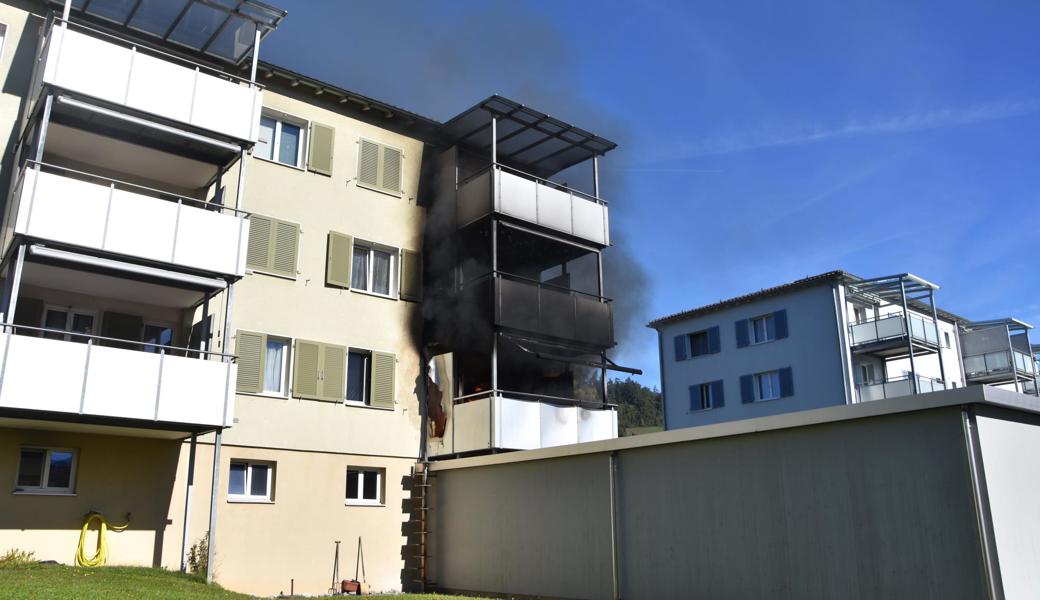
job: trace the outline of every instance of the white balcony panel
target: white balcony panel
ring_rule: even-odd
[[[573,232],[575,236],[595,241],[600,244],[607,245],[606,228],[606,211],[602,205],[589,201],[582,201],[576,197],[573,203]]]
[[[453,421],[454,452],[459,453],[477,450],[487,450],[490,446],[491,433],[490,404],[488,397],[459,404],[453,407],[452,417]]]
[[[541,447],[550,447],[578,443],[578,438],[577,408],[572,406],[556,406],[549,404],[540,404],[541,422]]]
[[[167,119],[238,139],[256,142],[258,130],[259,112],[262,103],[262,92],[247,85],[212,75],[197,69],[140,52],[132,48],[74,30],[54,27],[48,44],[43,79],[46,83]]]
[[[534,181],[500,171],[496,171],[498,178],[498,199],[497,208],[501,213],[531,222],[538,222],[537,204],[532,200],[536,197],[538,184]]]
[[[29,169],[25,172],[18,209],[17,232],[41,239],[54,241],[228,275],[243,276],[245,271],[245,245],[248,240],[248,221],[244,217],[177,203],[56,174]]]
[[[538,403],[526,402],[498,397],[495,404],[496,410],[496,440],[495,447],[520,450],[525,449],[535,449],[541,447],[540,432],[540,415]]]
[[[89,347],[84,343],[7,334],[0,348],[0,362],[4,365],[0,377],[0,407],[149,421],[154,419],[158,408],[158,421],[198,426],[230,426],[233,422],[230,388],[236,377],[235,364],[216,361],[183,358],[96,345]],[[229,406],[225,413],[225,401]]]
[[[538,223],[544,226],[561,231],[573,233],[571,214],[572,197],[569,193],[542,185],[537,185],[537,197]]]
[[[578,441],[582,443],[617,438],[617,410],[591,410],[583,408],[578,408]]]

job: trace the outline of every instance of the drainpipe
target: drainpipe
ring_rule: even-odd
[[[613,600],[621,600],[621,572],[619,551],[618,510],[617,502],[618,490],[617,474],[618,470],[616,451],[611,451],[608,456],[609,474],[609,496],[611,552],[612,564],[612,582]]]

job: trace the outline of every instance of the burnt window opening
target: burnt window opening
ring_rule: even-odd
[[[563,288],[597,296],[599,295],[599,258],[596,252],[585,248],[534,234],[504,225],[498,231],[498,270],[504,273]]]

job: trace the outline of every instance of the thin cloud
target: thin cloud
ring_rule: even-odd
[[[1040,111],[1040,100],[1033,99],[1021,101],[1007,101],[957,109],[951,108],[905,115],[881,117],[868,120],[854,120],[836,128],[816,128],[793,133],[779,134],[772,132],[746,133],[720,137],[702,142],[682,143],[661,160],[688,159],[706,156],[730,154],[776,147],[810,144],[859,137],[912,133],[920,131],[940,129],[1023,116]]]

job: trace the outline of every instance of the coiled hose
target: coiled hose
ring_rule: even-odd
[[[87,517],[81,530],[76,555],[76,565],[86,567],[97,567],[106,564],[109,557],[109,549],[107,539],[107,530],[110,529],[115,532],[121,532],[129,527],[129,514],[128,521],[125,525],[119,526],[109,525],[103,514],[96,512],[91,512]],[[99,521],[96,550],[92,557],[88,557],[85,550],[86,540],[90,524],[94,520]]]

